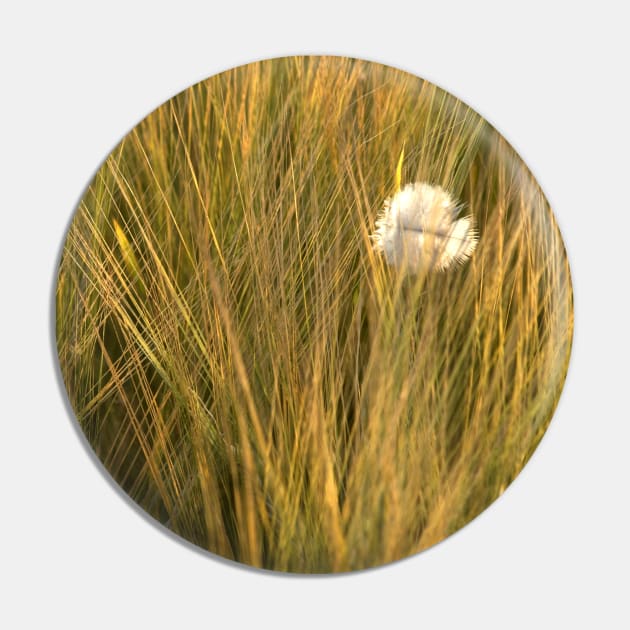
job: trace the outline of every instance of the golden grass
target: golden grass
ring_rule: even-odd
[[[429,83],[387,67],[341,58],[287,58],[247,65],[212,78],[185,91],[149,115],[119,145],[100,168],[79,207],[68,234],[59,271],[57,297],[57,339],[60,363],[69,397],[84,432],[113,478],[150,514],[183,537],[208,550],[254,566],[296,572],[348,571],[387,563],[431,546],[470,521],[500,495],[530,457],[548,425],[565,377],[572,338],[572,296],[567,258],[548,204],[529,172],[503,139],[473,111]],[[480,241],[471,261],[459,269],[417,277],[405,276],[386,266],[368,240],[383,200],[393,192],[403,144],[402,182],[423,180],[443,186],[467,206],[479,225]]]

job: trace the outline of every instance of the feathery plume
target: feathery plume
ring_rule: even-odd
[[[461,209],[449,193],[440,187],[421,182],[417,182],[407,185],[385,201],[383,209],[376,222],[376,230],[372,237],[375,249],[383,253],[387,262],[413,273],[429,270],[444,270],[455,264],[461,264],[469,258],[475,249],[478,239],[473,216],[469,215],[461,218],[456,217]]]

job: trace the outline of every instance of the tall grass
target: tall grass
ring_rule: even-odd
[[[105,160],[81,202],[67,236],[57,280],[57,340],[60,364],[72,406],[90,443],[116,482],[150,514],[183,537],[208,550],[253,566],[296,572],[346,571],[387,563],[429,547],[467,523],[496,499],[526,463],[547,428],[565,376],[572,334],[572,297],[567,259],[548,204],[529,172],[503,139],[473,111],[429,83],[387,67],[345,58],[284,58],[253,64],[218,75],[181,93],[145,118]],[[403,181],[426,181],[443,186],[477,218],[480,242],[469,264],[446,272],[409,276],[387,266],[368,239],[384,199],[393,192],[396,166],[404,143]]]

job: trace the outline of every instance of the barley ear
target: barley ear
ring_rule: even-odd
[[[403,144],[396,170],[395,179],[395,192],[399,192],[401,188],[402,174],[402,169],[404,157],[404,142]]]
[[[114,218],[113,225],[115,234],[122,256],[125,271],[131,281],[138,281],[141,292],[141,295],[144,295],[144,285],[141,278],[139,265],[132,246],[124,231],[116,220]]]

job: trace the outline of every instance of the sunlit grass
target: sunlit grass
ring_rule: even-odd
[[[567,259],[547,202],[528,171],[501,137],[474,112],[430,84],[390,68],[339,58],[288,58],[241,67],[194,86],[153,112],[115,149],[97,173],[77,211],[62,255],[57,295],[57,339],[60,363],[70,400],[83,430],[114,479],[147,511],[178,534],[211,551],[259,567],[302,572],[344,571],[382,564],[430,547],[471,520],[501,494],[530,457],[550,421],[566,372],[572,333],[572,297]],[[388,266],[369,241],[379,212],[400,179],[438,184],[467,206],[479,229],[479,243],[470,261],[446,272],[410,276]],[[403,144],[406,156],[396,175]]]

